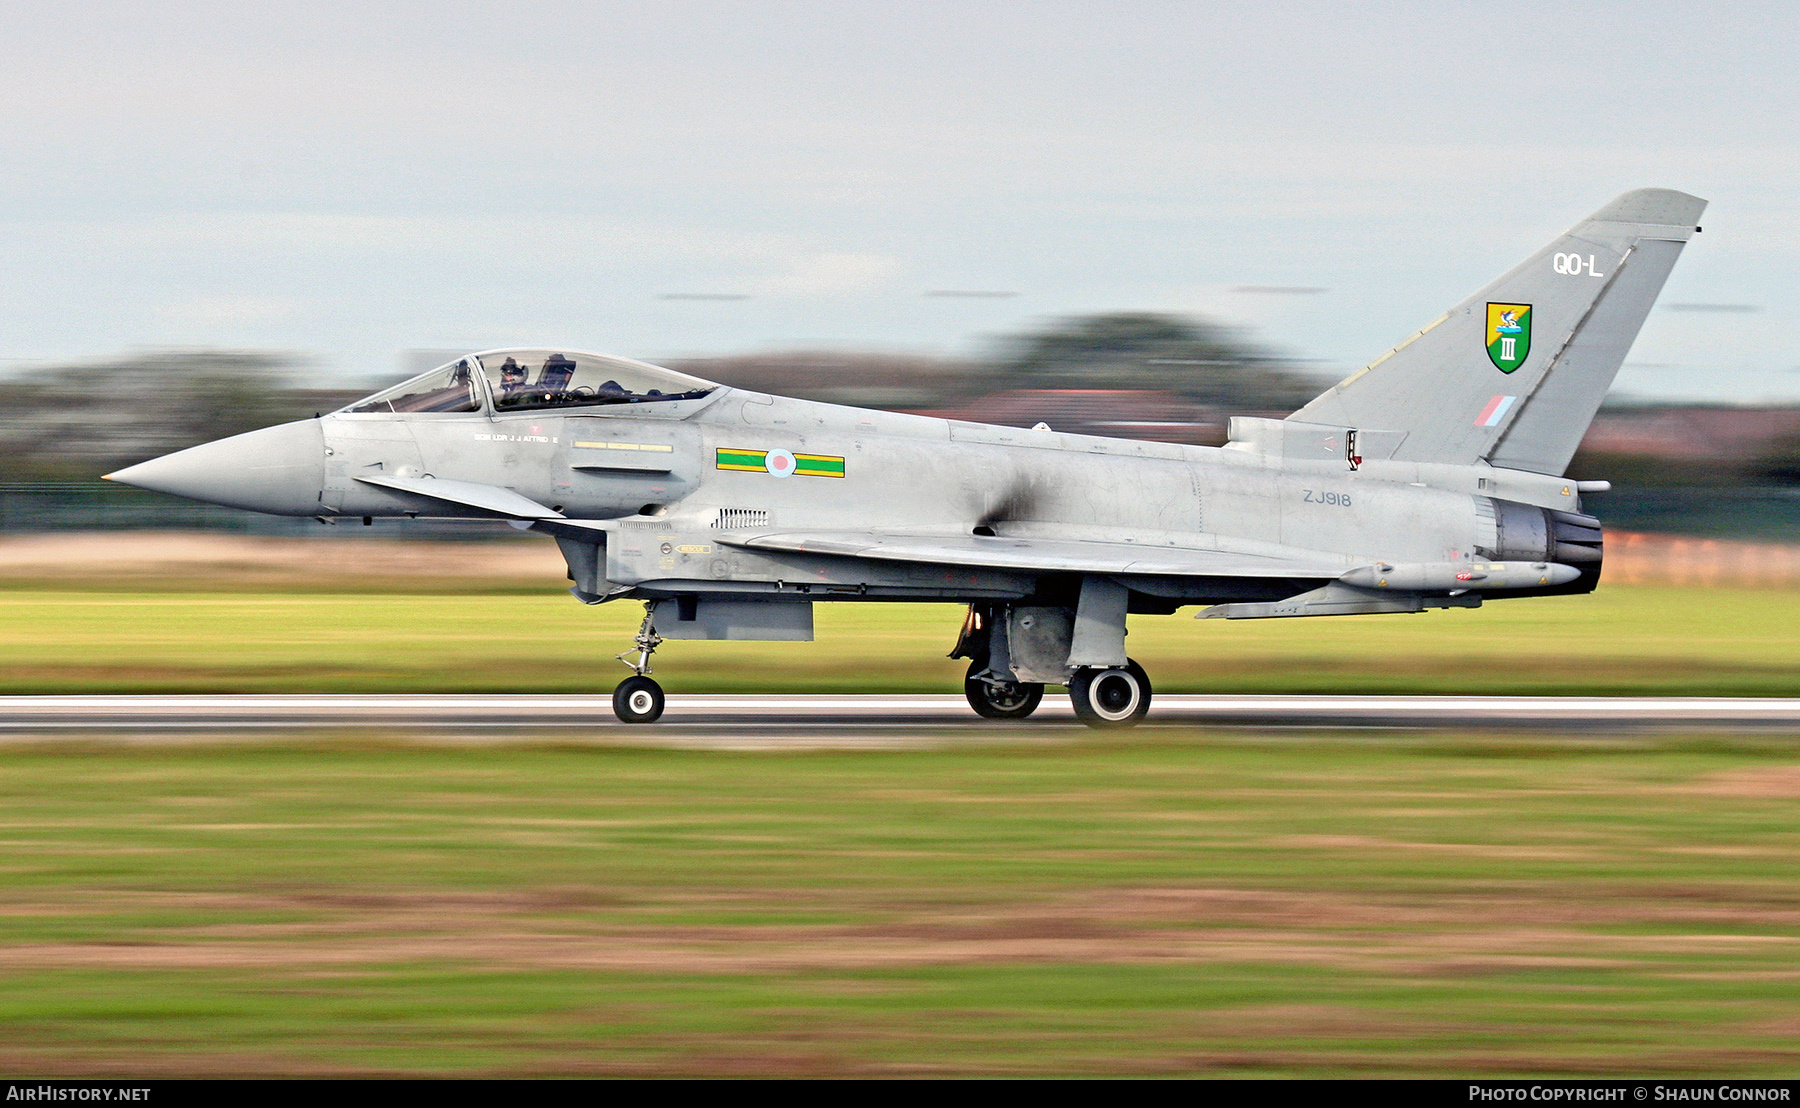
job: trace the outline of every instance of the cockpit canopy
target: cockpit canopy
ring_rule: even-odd
[[[497,412],[583,406],[642,403],[697,399],[717,388],[715,384],[654,365],[625,358],[574,351],[519,349],[491,351],[470,355],[375,394],[344,409],[347,413],[480,412],[487,403]]]
[[[498,411],[584,405],[654,402],[693,399],[706,395],[716,387],[713,383],[650,364],[624,358],[587,353],[540,350],[491,351],[477,356],[489,384],[494,405]]]

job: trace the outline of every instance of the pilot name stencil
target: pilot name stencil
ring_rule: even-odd
[[[479,433],[475,433],[473,437],[475,441],[507,441],[545,443],[559,443],[559,437],[533,434]]]

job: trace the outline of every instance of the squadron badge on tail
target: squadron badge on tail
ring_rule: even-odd
[[[1502,373],[1511,373],[1521,366],[1529,353],[1531,338],[1531,304],[1487,303],[1486,350],[1491,361]]]

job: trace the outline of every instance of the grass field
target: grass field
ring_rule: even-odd
[[[14,747],[0,753],[0,1072],[19,1075],[643,1074],[1782,1075],[1800,1065],[1800,759],[1786,740],[1174,735],[1054,747],[771,754],[573,748],[451,748],[355,735],[278,746]]]
[[[549,586],[511,592],[417,591],[430,584],[397,579],[392,590],[353,593],[243,586],[201,589],[190,580],[150,585],[125,581],[115,589],[18,587],[0,591],[0,692],[589,692],[609,690],[625,672],[610,656],[625,647],[642,613],[635,602],[586,608]],[[1609,585],[1593,596],[1495,602],[1478,611],[1298,620],[1195,622],[1191,609],[1169,617],[1132,617],[1130,648],[1162,691],[1800,695],[1800,591]],[[946,660],[962,611],[946,605],[816,604],[817,643],[669,643],[657,657],[657,675],[671,691],[956,691],[965,664]]]
[[[135,747],[21,742],[0,748],[0,1069],[12,1076],[771,1074],[1791,1075],[1800,1055],[1800,755],[1787,737],[1397,736],[1160,731],[1036,746],[790,753],[697,752],[570,745],[472,747],[373,734]],[[629,603],[586,609],[546,585],[539,566],[455,582],[425,575],[445,551],[390,553],[387,577],[350,588],[363,547],[321,548],[352,564],[313,576],[293,561],[51,581],[22,572],[0,585],[0,692],[606,691],[640,609]],[[1609,585],[1596,595],[1409,616],[1226,623],[1134,616],[1130,649],[1166,691],[1800,694],[1800,591]],[[816,644],[669,643],[656,672],[672,691],[952,691],[963,665],[944,658],[962,614],[950,606],[824,604]]]

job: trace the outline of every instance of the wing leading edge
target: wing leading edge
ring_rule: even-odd
[[[516,519],[564,521],[563,514],[509,489],[492,485],[431,477],[409,478],[378,475],[358,475],[355,480],[368,484],[427,497],[448,503],[477,509]]]

